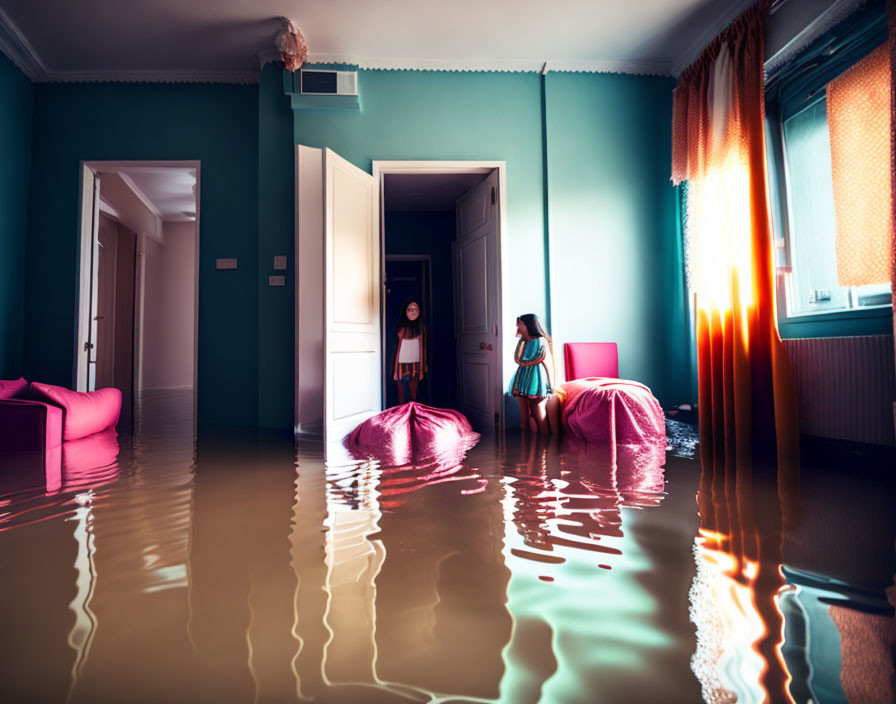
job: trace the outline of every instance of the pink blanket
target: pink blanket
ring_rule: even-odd
[[[396,466],[435,460],[442,462],[451,459],[460,461],[468,450],[478,442],[479,435],[475,433],[464,415],[455,410],[435,408],[414,402],[410,402],[386,410],[363,422],[345,438],[344,445],[356,459],[376,458],[386,466]]]
[[[571,433],[574,438],[589,443],[603,443],[623,445],[652,445],[665,438],[665,419],[662,409],[647,387],[637,382],[603,377],[590,377],[571,381],[561,385],[559,391],[562,401],[562,420],[565,431]]]

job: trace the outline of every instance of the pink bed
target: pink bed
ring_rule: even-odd
[[[666,433],[665,416],[660,405],[647,387],[638,382],[619,378],[617,343],[581,342],[565,344],[564,357],[568,382],[558,385],[557,392],[561,402],[563,431],[576,442],[649,448],[664,447]],[[645,452],[634,452],[640,458]]]

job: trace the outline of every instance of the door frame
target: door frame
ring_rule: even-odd
[[[83,179],[85,166],[96,174],[102,171],[114,171],[131,167],[196,168],[196,204],[195,235],[193,361],[193,411],[194,427],[197,421],[198,380],[199,312],[200,231],[201,195],[201,160],[145,160],[109,161],[81,160],[79,164],[79,193],[83,196],[84,188]],[[82,340],[86,339],[90,304],[89,296],[84,296],[83,276],[90,276],[91,266],[91,244],[85,241],[85,205],[82,201],[79,205],[79,230],[78,241],[80,256],[77,263],[75,309],[75,356],[72,374],[72,388],[82,391],[79,387],[78,350]],[[142,375],[142,271],[145,263],[139,246],[142,233],[138,233],[137,270],[135,274],[135,334],[133,375],[135,393],[139,393],[138,382]]]
[[[498,211],[498,232],[497,249],[499,261],[497,269],[498,281],[497,293],[499,314],[497,323],[496,350],[498,370],[494,392],[499,427],[503,429],[505,420],[504,405],[504,372],[506,367],[503,326],[505,320],[515,319],[510,310],[509,244],[507,236],[506,171],[506,161],[374,160],[372,164],[373,173],[379,192],[379,202],[381,261],[381,275],[384,281],[385,267],[385,219],[384,198],[385,176],[389,174],[487,174],[497,169],[498,174],[498,187],[496,196]],[[385,299],[381,295],[381,307]],[[381,321],[385,312],[381,310]]]

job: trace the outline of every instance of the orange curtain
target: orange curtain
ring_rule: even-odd
[[[695,263],[700,441],[703,463],[734,478],[761,473],[783,479],[790,488],[797,479],[798,447],[797,402],[792,372],[777,330],[772,242],[768,201],[764,135],[764,29],[771,2],[762,0],[742,14],[706,48],[696,62],[683,73],[674,95],[672,177],[675,184],[688,180],[688,218]]]
[[[841,286],[858,286],[887,283],[891,281],[893,246],[893,220],[889,217],[880,217],[880,206],[891,198],[890,147],[890,53],[888,45],[884,44],[828,84],[827,92],[827,116],[830,138],[833,189],[836,218],[836,248],[838,279]]]
[[[896,223],[896,80],[892,80],[896,72],[896,0],[888,0],[887,6],[889,31],[889,40],[888,44],[890,49],[891,100],[890,104],[891,156],[890,164],[891,176],[891,222]],[[893,308],[894,345],[896,348],[896,237],[893,242],[891,281]],[[893,410],[894,427],[896,427],[896,403],[894,403]]]

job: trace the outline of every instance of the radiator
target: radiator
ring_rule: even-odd
[[[793,367],[798,392],[800,433],[810,435],[873,444],[896,445],[894,429],[894,403],[896,399],[896,367],[894,363],[894,344],[892,334],[852,337],[793,339],[783,340]]]

